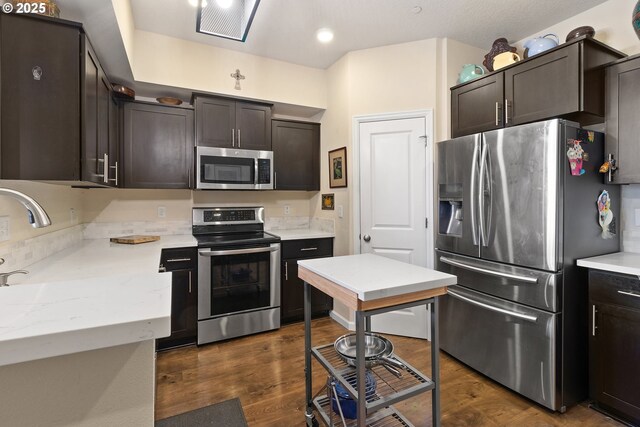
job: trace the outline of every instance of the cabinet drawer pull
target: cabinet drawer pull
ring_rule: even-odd
[[[316,247],[307,247],[309,248],[305,248],[299,249],[302,251],[311,251],[318,250],[318,248]]]
[[[288,263],[289,262],[285,261],[285,280],[288,280]]]
[[[596,311],[597,313],[596,307],[595,305],[592,305],[592,336],[596,336]]]
[[[174,259],[168,259],[167,262],[187,262],[191,261],[191,258],[178,258]]]
[[[188,272],[188,292],[191,293],[192,293],[192,272],[190,269]]]
[[[638,298],[640,298],[640,293],[633,291],[626,291],[618,290],[617,292],[620,294],[626,295]]]

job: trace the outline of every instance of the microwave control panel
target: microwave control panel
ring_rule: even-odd
[[[269,184],[271,181],[271,159],[257,159],[258,165],[258,171],[257,184]]]

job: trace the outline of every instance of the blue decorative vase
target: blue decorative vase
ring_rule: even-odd
[[[640,38],[640,0],[636,3],[636,5],[633,12],[632,21],[633,26],[637,36]]]

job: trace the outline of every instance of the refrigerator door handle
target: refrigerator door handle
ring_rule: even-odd
[[[478,169],[478,156],[479,146],[481,141],[478,141],[479,136],[474,142],[474,148],[472,160],[471,176],[470,189],[470,212],[473,246],[478,246],[479,245],[477,232],[478,233],[476,221],[476,202],[478,197],[476,192]]]
[[[537,316],[533,316],[504,309],[480,302],[470,298],[461,295],[454,292],[450,290],[446,290],[448,294],[454,297],[488,310],[504,314],[524,320],[532,322],[537,322]]]
[[[469,270],[489,275],[510,279],[524,282],[534,284],[538,283],[538,279],[535,277],[524,276],[501,272],[480,267],[470,265],[453,259],[441,256],[440,261],[447,264]]]
[[[488,145],[485,141],[482,145],[482,149],[480,162],[479,181],[480,181],[479,188],[479,213],[480,231],[480,235],[482,246],[488,247],[488,238],[486,233],[485,224],[485,176],[487,165]]]

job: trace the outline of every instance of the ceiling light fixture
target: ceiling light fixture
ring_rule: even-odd
[[[197,32],[210,35],[244,42],[246,38],[259,4],[261,0],[216,0],[210,6],[205,8],[206,5],[202,5],[198,8],[196,30]]]
[[[198,7],[201,2],[203,8],[208,6],[207,0],[188,0],[190,5],[194,7]]]
[[[227,9],[231,7],[233,2],[233,0],[216,0],[217,5],[222,8],[225,9]]]
[[[333,40],[334,36],[333,32],[330,29],[326,28],[322,28],[317,31],[316,36],[319,41],[323,43],[327,43]]]

